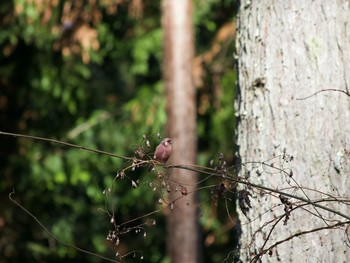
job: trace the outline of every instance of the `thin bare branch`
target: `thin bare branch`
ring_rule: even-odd
[[[350,221],[345,221],[347,222],[339,222],[335,224],[327,226],[316,228],[309,230],[298,232],[282,240],[278,241],[269,247],[259,252],[251,261],[252,262],[257,262],[261,256],[265,254],[273,248],[279,245],[296,237],[303,235],[309,234],[311,233],[329,229],[333,229],[346,225],[350,224]]]
[[[98,258],[103,259],[110,262],[120,262],[122,261],[117,261],[100,255],[84,249],[78,247],[73,245],[68,244],[58,239],[41,223],[39,219],[30,212],[23,206],[16,201],[13,197],[13,196],[15,193],[14,189],[9,195],[9,199],[17,206],[27,214],[39,224],[42,229],[52,238],[58,243],[62,245],[67,247],[72,248],[78,251]]]
[[[87,147],[81,146],[74,144],[65,142],[58,140],[41,137],[28,135],[19,134],[7,132],[0,131],[0,135],[5,135],[10,136],[23,138],[27,139],[31,139],[48,142],[74,148],[91,152],[105,155],[122,159],[128,160],[132,160],[134,158],[130,157],[127,157],[107,152],[101,150],[93,149]]]
[[[348,96],[350,97],[350,96],[349,92],[339,89],[323,89],[321,90],[316,92],[308,96],[301,98],[296,98],[296,100],[304,100],[316,95],[322,92],[331,91],[339,92],[343,93]]]

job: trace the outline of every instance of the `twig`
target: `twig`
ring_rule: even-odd
[[[308,96],[301,98],[296,98],[296,100],[304,100],[316,95],[322,92],[330,91],[334,91],[343,93],[348,96],[350,97],[350,93],[347,91],[346,91],[339,89],[323,89],[321,90],[316,92]]]
[[[320,205],[308,199],[303,198],[299,196],[291,194],[271,188],[260,185],[257,185],[249,182],[241,181],[236,181],[239,183],[245,184],[251,187],[268,191],[283,195],[309,204],[327,211],[338,215],[349,220],[350,220],[350,216],[344,214],[338,211],[334,210],[322,205]],[[229,177],[225,177],[225,179],[231,180],[233,179]]]
[[[247,185],[247,186],[279,194],[304,202],[319,208],[338,215],[349,220],[350,220],[350,216],[344,214],[338,211],[334,210],[322,205],[316,203],[311,200],[306,199],[296,195],[291,194],[271,188],[265,186],[254,184],[238,176],[232,174],[226,173],[229,175],[217,174],[214,169],[195,165],[165,165],[158,163],[168,169],[173,169],[171,168],[179,169],[183,169],[197,172],[210,175],[224,179],[234,182]],[[73,144],[51,139],[35,136],[25,135],[6,132],[0,131],[0,135],[7,135],[15,137],[19,137],[44,141],[48,142],[55,143],[74,148],[92,152],[106,155],[127,160],[135,160],[135,158],[122,156],[99,150],[89,148]],[[328,89],[331,90],[340,91],[348,95],[348,93],[342,90]],[[267,165],[267,162],[257,162],[255,163],[263,164]],[[323,90],[318,92],[326,91],[327,90]]]
[[[339,222],[333,225],[326,226],[300,232],[294,234],[282,240],[278,241],[269,247],[259,252],[259,254],[254,257],[251,261],[252,262],[257,262],[258,258],[265,254],[273,248],[279,245],[296,237],[307,234],[323,230],[332,229],[345,225],[350,223],[350,221],[345,221],[347,222]]]
[[[53,139],[46,138],[42,137],[27,135],[13,133],[0,131],[0,135],[6,135],[10,136],[23,138],[27,139],[31,139],[48,142],[62,145],[78,149],[96,153],[105,155],[122,159],[128,160],[132,160],[135,158],[127,157],[123,156],[107,152],[101,150],[93,149],[87,147],[81,146],[74,144],[61,141]]]
[[[15,193],[14,189],[9,195],[9,198],[13,203],[19,207],[32,218],[44,229],[46,233],[58,243],[64,246],[75,249],[80,252],[102,259],[106,260],[110,262],[120,262],[97,254],[87,250],[77,247],[73,245],[68,244],[56,238],[42,223],[38,220],[36,216],[35,216],[24,207],[20,204],[12,197]]]

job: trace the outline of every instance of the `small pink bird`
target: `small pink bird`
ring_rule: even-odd
[[[172,141],[170,138],[166,138],[162,140],[162,141],[156,148],[154,155],[154,159],[160,162],[165,164],[168,160],[170,157],[172,149]]]

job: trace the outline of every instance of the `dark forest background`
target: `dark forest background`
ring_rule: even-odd
[[[151,0],[73,1],[47,0],[38,1],[22,0],[4,0],[0,7],[0,131],[39,136],[68,142],[125,156],[133,156],[137,145],[143,142],[143,135],[149,136],[152,148],[160,142],[155,135],[158,131],[163,137],[167,120],[166,105],[162,75],[162,35],[160,2]],[[148,185],[154,175],[138,171],[129,176],[140,179],[140,187],[133,189],[129,182],[115,184],[111,201],[102,192],[110,187],[118,171],[125,166],[125,160],[50,143],[0,135],[0,262],[100,262],[100,259],[59,244],[47,232],[22,210],[10,201],[8,195],[15,189],[15,199],[38,218],[56,238],[64,242],[115,259],[116,247],[105,239],[111,227],[108,216],[102,210],[112,202],[120,223],[159,209],[159,191],[152,191]],[[193,74],[197,92],[198,164],[206,166],[222,152],[228,164],[234,162],[236,121],[233,106],[236,90],[237,76],[235,66],[234,49],[236,1],[230,0],[194,0],[195,57]],[[221,262],[235,245],[234,223],[227,217],[227,207],[216,204],[210,189],[206,190],[205,185],[211,180],[204,182],[200,191],[201,209],[200,221],[206,262]],[[166,230],[164,213],[160,212],[152,216],[158,223],[154,226],[147,226],[141,234],[127,233],[120,242],[119,251],[126,253],[135,250],[143,250],[143,262],[168,262],[165,251]]]

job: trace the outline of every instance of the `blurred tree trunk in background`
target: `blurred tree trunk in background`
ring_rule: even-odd
[[[192,79],[192,65],[194,54],[193,27],[192,22],[192,2],[187,0],[174,1],[172,0],[163,0],[162,6],[163,18],[162,16],[164,54],[163,67],[163,71],[166,89],[168,122],[167,132],[169,137],[173,139],[173,148],[172,157],[169,163],[174,164],[195,164],[196,160],[196,113],[195,90]],[[198,250],[199,239],[198,212],[196,208],[196,194],[191,193],[177,200],[168,216],[168,239],[167,243],[168,253],[173,263],[194,262],[200,262]],[[169,200],[175,200],[181,196],[180,190],[175,192],[175,188],[180,184],[185,187],[189,193],[195,189],[197,180],[197,174],[184,170],[175,169],[172,172],[171,178],[173,182]]]
[[[336,196],[349,196],[349,170],[350,98],[342,92],[330,90],[314,94],[325,89],[335,89],[349,92],[350,82],[349,74],[350,70],[350,32],[348,26],[350,22],[349,1],[297,1],[271,1],[242,1],[239,14],[237,47],[239,59],[239,82],[241,90],[240,113],[241,120],[238,132],[238,140],[242,162],[270,160],[267,162],[290,167],[293,171],[292,179],[270,168],[270,172],[259,166],[260,172],[253,168],[243,167],[249,181],[269,187],[283,189],[305,198],[315,199],[326,197],[313,189]],[[350,252],[346,244],[346,236],[344,228],[333,230],[325,230],[298,237],[281,244],[271,252],[273,256],[265,255],[263,261],[280,262],[350,262]],[[250,222],[242,215],[243,231],[241,242],[244,261],[252,257],[264,243],[271,227],[265,227],[256,232],[266,222],[284,213],[278,197],[262,196],[257,191],[252,201],[252,208],[248,215],[250,219],[257,219]],[[287,225],[283,225],[282,221],[274,228],[265,248],[298,232],[326,226],[326,222],[321,217],[336,220],[341,219],[331,213],[307,205],[304,210],[293,211]],[[341,203],[323,204],[346,214],[350,213]],[[292,162],[274,156],[283,155],[284,150],[295,157]]]

